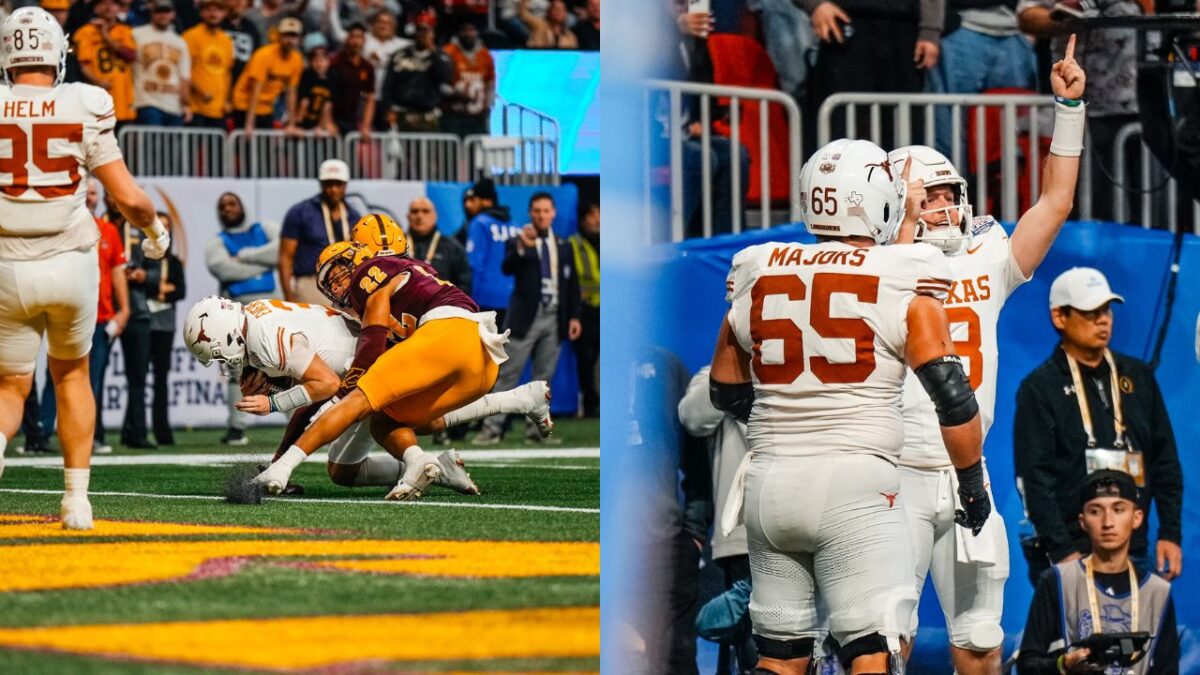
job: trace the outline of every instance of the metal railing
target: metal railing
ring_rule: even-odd
[[[972,175],[973,203],[981,214],[988,203],[990,177],[999,174],[999,217],[1007,222],[1019,218],[1021,162],[1025,162],[1029,194],[1036,200],[1041,176],[1041,146],[1051,135],[1053,127],[1053,97],[1040,95],[838,93],[825,100],[818,111],[818,147],[832,140],[835,115],[840,109],[842,127],[838,133],[850,138],[866,138],[878,144],[898,147],[918,143],[937,147],[937,122],[949,126],[949,144],[951,161],[963,173]],[[1091,218],[1091,181],[1090,162],[1085,154],[1077,187],[1077,203],[1082,217]],[[999,172],[989,166],[988,142],[999,133]],[[967,148],[968,114],[974,111],[972,148]],[[867,130],[858,129],[860,117],[867,117]],[[891,120],[891,129],[884,129],[884,114]],[[989,120],[989,111],[998,111],[998,120]],[[998,122],[999,129],[989,122]]]
[[[290,135],[280,130],[257,130],[249,134],[239,128],[228,135],[229,152],[227,166],[228,175],[237,178],[316,178],[321,163],[328,159],[343,157],[343,143],[337,136],[321,136],[313,134]]]
[[[1179,193],[1176,179],[1167,177],[1166,171],[1147,147],[1141,137],[1141,125],[1135,121],[1122,127],[1114,137],[1113,164],[1109,174],[1112,178],[1113,218],[1123,223],[1140,223],[1143,228],[1163,227],[1175,233],[1179,227]],[[1128,175],[1129,146],[1135,140],[1134,147],[1138,155],[1136,177]],[[1200,201],[1192,200],[1192,225],[1194,233],[1200,234]],[[1140,204],[1136,214],[1132,213],[1131,193],[1140,193],[1137,200]],[[1103,177],[1097,182],[1103,185],[1109,181]]]
[[[345,137],[345,156],[351,159],[351,175],[356,178],[378,178],[395,180],[463,181],[463,143],[456,135],[436,133],[404,133],[392,132],[373,134],[365,140],[359,132],[350,132]]]
[[[788,191],[787,205],[790,221],[800,220],[799,174],[802,162],[801,151],[801,120],[799,108],[791,97],[781,91],[664,80],[652,80],[647,83],[648,92],[665,92],[669,97],[666,127],[670,151],[670,212],[672,241],[681,241],[685,236],[684,191],[684,143],[690,139],[684,135],[683,105],[685,96],[698,97],[700,120],[701,132],[699,137],[701,189],[700,207],[704,237],[713,235],[713,191],[712,130],[714,98],[723,99],[718,103],[728,105],[731,154],[744,152],[741,131],[743,104],[756,105],[759,124],[759,139],[746,139],[758,143],[761,194],[760,213],[760,228],[770,227],[771,153],[781,151],[787,153]],[[742,232],[746,187],[739,171],[740,159],[734,158],[735,169],[730,171],[731,221],[732,232]],[[781,106],[786,116],[786,138],[771,138],[770,111],[772,103]]]
[[[491,177],[497,184],[518,185],[560,184],[560,177],[557,164],[557,143],[552,139],[535,137],[470,135],[463,140],[465,164],[463,180],[474,180],[481,176]]]
[[[561,134],[560,125],[556,119],[539,111],[520,104],[509,102],[498,96],[496,101],[501,107],[501,129],[492,131],[500,136],[518,136],[532,138],[549,139],[556,146],[560,145]]]
[[[354,178],[471,182],[482,176],[494,178],[497,183],[520,185],[560,184],[557,138],[537,136],[469,136],[464,140],[452,134],[385,132],[364,139],[355,131],[342,138],[309,134],[291,136],[280,130],[259,130],[248,136],[242,129],[227,133],[216,129],[169,128],[146,126],[127,126],[118,134],[118,142],[134,176],[154,177],[315,178],[323,160],[342,157],[350,166]],[[545,127],[557,134],[557,125]]]
[[[225,176],[227,155],[226,134],[218,129],[189,128],[129,125],[122,128],[117,135],[118,142],[128,167],[134,175],[150,177],[221,177]]]

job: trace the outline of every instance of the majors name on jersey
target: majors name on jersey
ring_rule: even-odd
[[[901,387],[906,371],[904,357],[909,302],[919,293],[945,300],[952,285],[948,261],[940,251],[926,244],[861,248],[840,242],[809,244],[771,242],[750,247],[736,254],[727,281],[727,299],[732,305],[728,320],[741,347],[752,355],[751,368],[756,395],[747,437],[751,451],[770,454],[803,455],[843,452],[878,455],[896,461],[903,441],[899,404]]]
[[[953,282],[950,292],[944,302],[956,353],[960,356],[979,405],[983,432],[985,437],[994,417],[998,360],[997,324],[1002,307],[1013,291],[1027,280],[1012,255],[1009,238],[1000,224],[989,215],[973,218],[969,245],[964,254],[947,257]],[[903,408],[905,442],[900,464],[917,468],[948,468],[952,466],[943,442],[933,404],[916,377],[911,375],[905,380]]]

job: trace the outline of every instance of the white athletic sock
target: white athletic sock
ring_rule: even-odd
[[[90,468],[64,468],[65,497],[81,496],[86,497],[88,491],[90,476]]]
[[[389,455],[384,454],[369,456],[363,463],[354,481],[354,487],[369,486],[394,486],[399,480],[403,467],[400,461]]]
[[[445,414],[443,418],[447,426],[453,426],[461,423],[475,421],[495,414],[506,413],[529,413],[529,401],[522,394],[523,386],[509,391],[488,394],[463,407]]]
[[[308,456],[302,449],[295,445],[292,445],[274,464],[282,467],[290,474],[298,466],[306,460]]]

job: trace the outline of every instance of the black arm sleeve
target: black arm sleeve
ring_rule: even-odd
[[[1152,416],[1153,448],[1147,454],[1153,454],[1153,458],[1147,458],[1149,465],[1148,475],[1159,523],[1157,537],[1177,543],[1182,543],[1181,518],[1183,495],[1183,474],[1169,417],[1162,395],[1152,372],[1147,369],[1147,375],[1152,391]]]
[[[1017,663],[1017,675],[1059,675],[1057,659],[1063,650],[1049,651],[1049,644],[1061,638],[1061,622],[1058,586],[1054,569],[1049,569],[1040,576],[1030,607]]]
[[[1018,394],[1013,430],[1013,444],[1015,475],[1022,480],[1026,508],[1038,535],[1042,538],[1053,561],[1057,561],[1075,552],[1070,535],[1066,530],[1055,496],[1058,488],[1053,470],[1055,463],[1055,422],[1052,412],[1035,390],[1036,384],[1027,379],[1021,384]]]
[[[1151,664],[1148,675],[1180,675],[1180,647],[1173,600],[1169,597],[1161,626],[1160,625],[1153,652],[1150,656]]]

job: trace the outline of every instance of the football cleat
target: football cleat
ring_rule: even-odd
[[[530,398],[530,407],[525,416],[536,426],[541,438],[547,438],[551,435],[553,428],[553,422],[550,411],[551,392],[547,382],[539,380],[525,384],[526,393]]]
[[[465,469],[465,464],[456,450],[451,449],[440,454],[437,459],[442,471],[441,476],[434,482],[438,485],[452,489],[461,494],[470,495],[480,495],[481,491]]]
[[[385,499],[396,501],[413,501],[420,498],[432,483],[438,480],[443,472],[441,465],[436,457],[414,446],[405,451],[405,469],[395,487],[386,495]]]
[[[273,463],[252,480],[256,483],[261,484],[269,494],[278,495],[282,493],[288,484],[290,475],[279,463]]]
[[[93,514],[91,505],[86,495],[74,496],[63,496],[60,512],[63,530],[93,530]]]
[[[300,496],[304,495],[305,490],[302,485],[292,482],[289,480],[280,494],[294,496]],[[266,471],[270,465],[266,464],[258,464],[258,470],[260,473]]]

